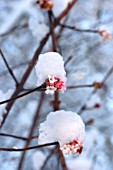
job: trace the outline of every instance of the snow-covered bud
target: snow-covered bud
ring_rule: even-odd
[[[80,116],[74,112],[61,110],[60,111],[52,112],[48,115],[46,121],[40,124],[39,131],[39,136],[38,143],[41,144],[53,142],[59,142],[60,146],[60,148],[64,154],[76,154],[81,153],[83,147],[82,146],[84,140],[85,134],[85,126]]]
[[[109,32],[106,30],[100,30],[98,31],[101,36],[102,36],[105,41],[109,41],[111,39],[111,35],[110,32]]]
[[[53,6],[53,2],[50,0],[38,0],[38,3],[41,9],[43,9],[50,10]]]
[[[37,63],[35,69],[36,67],[36,74],[38,78],[37,85],[39,86],[45,83],[46,85],[46,94],[54,94],[54,93],[56,90],[64,92],[65,89],[66,91],[66,82],[67,78],[66,77],[66,73],[64,69],[64,63],[63,59],[61,55],[55,52],[48,52],[44,54],[40,54],[39,59]]]

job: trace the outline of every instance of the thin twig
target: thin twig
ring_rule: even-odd
[[[53,11],[49,10],[48,13],[50,24],[50,30],[52,39],[53,51],[55,51],[56,53],[57,49],[57,45],[56,36],[54,30],[53,20],[52,15],[53,17],[52,12]]]
[[[0,136],[7,137],[15,138],[18,139],[26,141],[26,140],[38,138],[38,136],[32,136],[28,138],[15,135],[3,133],[0,133]]]
[[[60,159],[62,166],[63,170],[68,170],[66,165],[64,157],[62,151],[60,150],[60,146],[61,145],[57,144],[58,148],[58,152],[59,152]]]
[[[56,147],[54,148],[50,151],[50,153],[47,157],[42,166],[40,169],[41,170],[45,170],[46,165],[49,160],[54,153],[55,153],[57,148]]]
[[[0,48],[0,53],[5,64],[10,74],[14,81],[15,81],[16,85],[18,85],[18,83],[17,79],[14,74],[7,61],[1,49]]]
[[[18,30],[28,27],[28,23],[25,22],[23,25],[19,25],[15,26],[8,31],[0,35],[0,37],[2,37],[6,36],[10,34],[16,30]]]
[[[88,101],[90,100],[92,96],[96,93],[99,88],[95,88],[88,97],[86,102],[82,105],[78,113],[79,115],[83,113],[82,112],[86,110],[88,108],[86,106]],[[105,83],[109,77],[109,75],[110,77],[113,72],[113,65],[108,71],[106,75],[105,75],[103,79],[100,83],[100,86],[101,84],[103,88],[105,84]]]
[[[40,145],[32,146],[31,147],[21,148],[17,149],[12,147],[13,148],[0,148],[0,151],[6,151],[13,152],[11,151],[18,152],[30,150],[42,148],[48,146],[56,145],[59,143],[57,142],[52,142],[54,143],[49,143]]]
[[[88,84],[90,85],[86,84],[88,85],[79,85],[71,86],[67,86],[67,89],[71,89],[82,88],[87,88],[94,87],[93,84]]]
[[[67,60],[65,61],[64,66],[65,68],[68,63],[72,58],[72,56],[69,56]]]
[[[9,68],[13,69],[11,70],[16,69],[28,64],[30,62],[28,61],[24,61],[26,62],[22,62],[18,64],[11,67]],[[6,69],[4,72],[3,70],[0,74],[0,77],[5,76],[8,72]]]
[[[103,80],[102,83],[105,84],[105,83],[109,77],[110,77],[113,72],[113,65],[108,71]]]
[[[99,31],[97,30],[84,29],[80,29],[75,26],[66,25],[66,24],[59,23],[60,26],[64,28],[70,29],[70,30],[82,32],[89,33],[99,33]]]
[[[26,141],[25,147],[28,147],[31,141],[30,136],[32,136],[33,133],[37,122],[38,120],[39,115],[41,107],[42,107],[45,95],[45,93],[42,93],[40,99],[40,100],[37,107],[34,117],[32,123],[29,133],[28,138],[30,139]],[[23,166],[26,154],[26,152],[24,151],[21,156],[18,167],[17,166],[17,170],[21,170]]]
[[[33,89],[22,94],[15,97],[11,98],[7,100],[2,101],[1,100],[0,105],[13,101],[23,97],[27,95],[36,91],[45,91],[46,89],[46,88],[45,84],[42,85]]]
[[[49,14],[50,26],[50,30],[52,38],[53,50],[56,51],[57,51],[57,40],[54,30],[54,28],[52,20],[52,14],[50,10]],[[55,91],[54,97],[54,101],[53,104],[54,102],[53,106],[54,110],[55,111],[59,110],[60,103],[59,98],[59,92],[57,91]],[[67,170],[67,168],[63,154],[61,150],[60,149],[60,145],[59,144],[57,145],[58,149],[59,155],[61,162],[62,168],[63,170]]]

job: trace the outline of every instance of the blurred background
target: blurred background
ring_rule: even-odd
[[[103,87],[101,89],[87,88],[81,88],[67,89],[64,94],[60,93],[59,97],[60,103],[60,109],[73,111],[80,114],[86,126],[86,137],[82,154],[78,156],[65,156],[66,163],[69,170],[112,170],[113,168],[113,76],[112,72],[113,62],[113,41],[112,37],[113,33],[113,0],[86,0],[78,0],[70,11],[62,21],[64,24],[71,26],[75,26],[83,31],[75,31],[64,27],[62,31],[59,25],[55,30],[57,36],[58,50],[62,55],[66,63],[65,67],[67,74],[67,86],[82,85],[91,84],[95,82],[101,82],[105,80]],[[30,0],[8,0],[0,0],[0,47],[10,67],[11,67],[19,83],[27,68],[30,61],[33,57],[36,50],[40,44],[40,42],[45,36],[49,30],[49,25],[48,12],[45,10],[41,10],[35,2]],[[39,124],[45,120],[48,113],[53,110],[52,100],[53,102],[55,96],[44,95],[44,92],[35,92],[15,101],[3,126],[0,132],[25,137],[38,135],[38,130]],[[60,170],[62,169],[57,150],[50,151],[54,149],[50,147],[45,147],[41,149],[27,151],[25,157],[22,159],[22,152],[6,152],[0,151],[0,170]],[[5,94],[10,90],[14,92],[16,88],[15,83],[8,71],[2,58],[0,55],[0,90]],[[0,147],[12,148],[13,147],[22,148],[26,146],[38,144],[38,138],[27,141],[8,137],[0,136]],[[37,77],[33,66],[32,72],[25,82],[23,92],[26,92],[26,89],[32,89],[36,87]],[[111,38],[109,41],[105,41],[103,37],[99,33],[84,32],[85,29],[92,30],[105,30],[111,33]],[[52,46],[51,37],[50,37],[41,52],[42,53],[52,50]],[[53,12],[56,18],[63,8],[58,9],[54,7]],[[34,125],[35,116],[37,115],[37,120]],[[4,100],[0,95],[0,101]],[[6,95],[6,99],[10,98]],[[39,103],[41,103],[40,109],[39,107]]]

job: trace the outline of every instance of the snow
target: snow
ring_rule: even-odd
[[[66,73],[64,69],[64,62],[62,57],[59,53],[53,52],[48,52],[44,54],[41,54],[39,55],[39,59],[35,67],[36,71],[36,74],[38,78],[37,85],[38,86],[42,85],[43,83],[47,82],[47,89],[46,93],[48,94],[49,93],[53,94],[56,89],[57,89],[65,90],[65,84],[67,79],[66,77]],[[53,81],[50,80],[52,79]],[[61,85],[61,89],[60,87]]]
[[[73,112],[69,111],[59,110],[61,111],[51,112],[50,112],[46,119],[46,121],[40,124],[39,131],[39,136],[38,143],[41,144],[53,142],[59,142],[60,144],[61,149],[64,150],[65,144],[69,144],[69,143],[74,141],[75,140],[79,143],[77,144],[82,144],[84,140],[85,134],[85,126],[80,116]]]

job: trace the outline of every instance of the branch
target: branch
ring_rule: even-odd
[[[0,133],[0,136],[6,137],[10,137],[22,140],[26,141],[27,140],[31,139],[38,138],[38,136],[32,136],[28,138],[15,135],[3,133]]]
[[[49,11],[49,16],[50,26],[50,30],[52,38],[53,50],[56,51],[57,51],[57,40],[54,30],[54,26],[52,20],[52,13],[53,12]],[[59,92],[57,91],[55,91],[54,98],[54,103],[53,101],[54,106],[53,104],[54,111],[60,110],[59,109],[60,104],[59,99]],[[60,145],[59,144],[57,145],[60,158],[61,162],[61,163],[63,170],[67,170],[67,168],[63,154],[61,150],[60,149]]]
[[[57,147],[58,145],[58,150],[60,158],[60,159],[62,166],[63,170],[68,170],[66,165],[64,157],[62,151],[60,150],[60,146],[58,142]]]
[[[47,163],[51,157],[56,151],[57,148],[56,147],[54,148],[50,151],[50,153],[47,157],[43,164],[43,166],[39,169],[41,170],[45,170],[45,167]]]
[[[11,98],[7,100],[2,101],[1,100],[0,105],[13,101],[23,97],[27,95],[36,91],[45,91],[46,87],[45,84],[42,85],[33,89],[22,94],[15,97]]]
[[[99,35],[99,30],[95,30],[85,29],[80,29],[75,26],[66,25],[61,23],[59,23],[60,26],[64,28],[66,28],[71,30],[80,32],[93,33],[98,33]]]
[[[18,30],[28,27],[28,23],[26,21],[24,24],[15,26],[6,32],[0,35],[0,37],[3,37],[8,35],[12,33],[16,30]]]
[[[18,64],[11,67],[9,68],[13,69],[11,70],[16,69],[23,66],[28,64],[30,62],[28,61],[24,61],[26,62],[22,62]],[[7,71],[7,70],[0,73],[0,77],[1,77],[7,74],[9,72]]]
[[[96,93],[98,89],[102,88],[105,84],[105,83],[109,77],[113,72],[113,66],[112,66],[104,77],[102,81],[103,82],[97,83],[95,83],[94,86],[95,88],[92,92],[87,99],[87,100],[81,107],[78,113],[79,115],[83,113],[82,112],[86,110],[87,106],[86,108],[87,102],[92,98],[90,97]]]
[[[39,115],[41,107],[42,107],[45,95],[45,93],[42,93],[40,99],[40,100],[37,107],[35,114],[33,118],[32,125],[31,125],[28,137],[29,139],[31,135],[32,136],[33,133],[35,129],[36,124],[38,120]],[[26,152],[24,151],[21,156],[18,167],[17,166],[17,170],[21,170],[22,169],[26,154]],[[25,146],[26,147],[28,147],[31,141],[31,139],[30,139],[26,141]]]
[[[18,85],[18,82],[14,74],[13,73],[13,72],[8,63],[1,49],[0,48],[0,53],[5,64],[10,74],[14,81],[15,81],[16,85]]]
[[[90,84],[88,85],[79,85],[71,86],[67,86],[67,90],[68,89],[81,88],[87,88],[94,87],[94,84]]]
[[[113,72],[113,66],[112,66],[107,73],[104,78],[102,82],[103,82],[104,85],[105,83],[109,77],[110,77]]]
[[[56,145],[59,143],[57,142],[52,142],[54,143],[50,143],[39,145],[29,147],[16,149],[17,148],[0,148],[0,151],[6,151],[13,152],[11,151],[18,152],[30,150],[42,148],[48,146]]]

